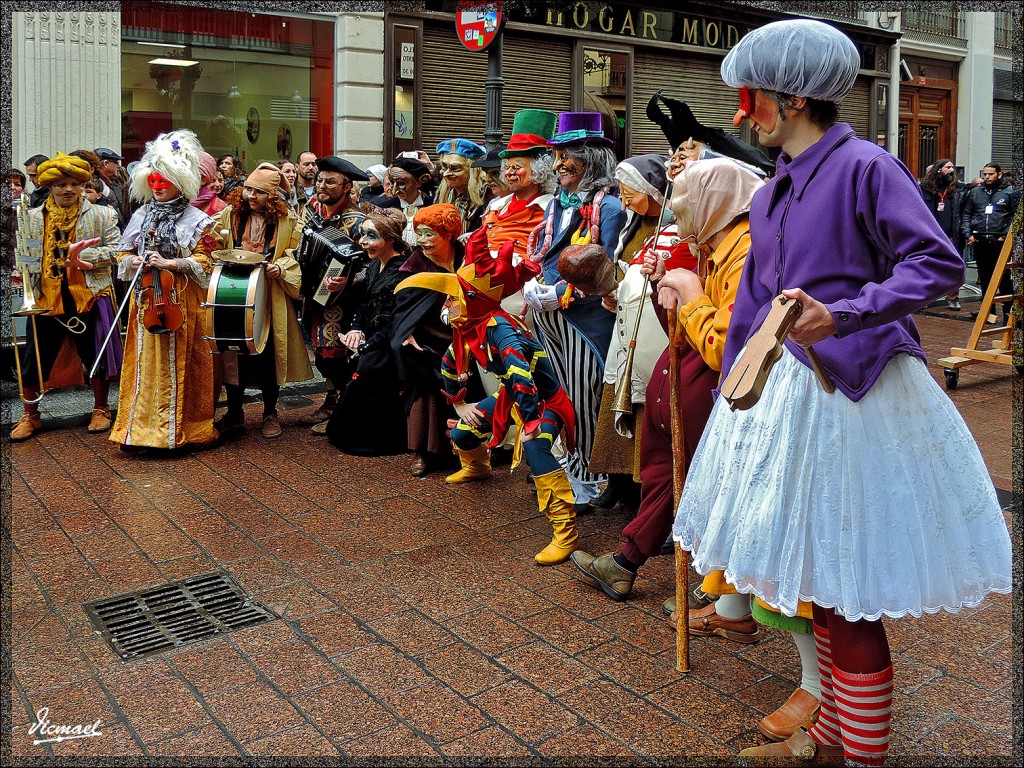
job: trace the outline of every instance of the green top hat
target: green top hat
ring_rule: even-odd
[[[507,148],[498,153],[503,158],[527,155],[534,156],[549,151],[547,143],[554,135],[555,126],[557,121],[557,114],[551,110],[525,109],[516,113],[514,117],[512,132]]]

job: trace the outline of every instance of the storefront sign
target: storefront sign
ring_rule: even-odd
[[[659,10],[650,10],[618,3],[599,3],[582,2],[549,5],[544,8],[522,7],[511,12],[513,20],[540,24],[572,30],[608,34],[643,40],[673,43],[723,50],[730,50],[753,27],[720,19],[687,13]]]
[[[401,43],[400,70],[399,77],[403,79],[413,79],[415,71],[415,43]]]
[[[459,4],[455,14],[457,36],[462,45],[472,51],[481,51],[486,49],[500,34],[505,19],[500,2],[477,2],[463,0]]]

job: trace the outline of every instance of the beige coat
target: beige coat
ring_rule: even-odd
[[[298,243],[301,230],[295,213],[290,211],[288,217],[278,222],[276,245],[270,263],[277,265],[282,273],[276,278],[267,280],[276,363],[277,381],[279,385],[289,381],[293,382],[310,380],[313,375],[293,300],[298,300],[301,280],[300,268],[292,253]],[[214,229],[220,241],[220,248],[230,248],[234,245],[220,233],[224,230],[231,231],[233,210],[230,206],[217,213]]]
[[[115,256],[120,235],[117,226],[117,213],[108,206],[95,205],[87,200],[83,200],[79,217],[75,225],[74,235],[76,241],[99,237],[101,241],[98,245],[83,249],[80,254],[80,260],[93,263],[93,269],[81,272],[86,286],[94,297],[111,290],[112,286],[111,266],[116,260]],[[44,237],[44,205],[28,211],[28,226],[25,236],[26,249],[25,260],[38,306],[42,307],[51,306],[41,300],[43,293],[40,275],[52,259],[52,255],[42,253]]]

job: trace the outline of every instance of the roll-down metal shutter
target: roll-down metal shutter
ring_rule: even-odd
[[[991,159],[1005,169],[1014,168],[1014,133],[1013,129],[1014,111],[1021,109],[1021,103],[1004,100],[995,100],[993,104],[992,137],[992,144]],[[1019,149],[1017,161],[1020,161]]]
[[[486,99],[487,53],[468,51],[456,40],[454,26],[429,23],[424,26],[422,113],[421,137],[424,149],[433,156],[436,145],[445,139],[463,137],[482,143],[486,122]],[[571,109],[571,43],[552,37],[530,38],[506,31],[503,43],[502,131],[506,143],[511,132],[514,114],[523,108],[548,109],[558,113]]]
[[[870,79],[862,77],[857,79],[853,87],[846,97],[839,102],[839,121],[849,123],[854,129],[858,138],[870,140],[871,84]]]
[[[667,154],[671,151],[659,126],[646,117],[646,107],[652,95],[660,89],[665,96],[686,102],[693,112],[696,119],[706,126],[720,128],[739,135],[739,130],[732,127],[732,120],[738,106],[736,91],[725,86],[720,74],[721,58],[686,57],[647,50],[635,49],[634,60],[634,76],[631,111],[632,127],[632,140],[631,155],[650,153]]]

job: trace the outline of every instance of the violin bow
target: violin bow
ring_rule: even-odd
[[[119,319],[128,303],[132,294],[134,288],[140,276],[145,265],[145,233],[140,233],[141,237],[141,252],[143,260],[136,270],[126,290],[120,306],[115,314],[110,328],[100,347],[94,363],[89,373],[89,380],[94,377],[102,359],[106,354],[108,345],[114,332],[119,326]]]

